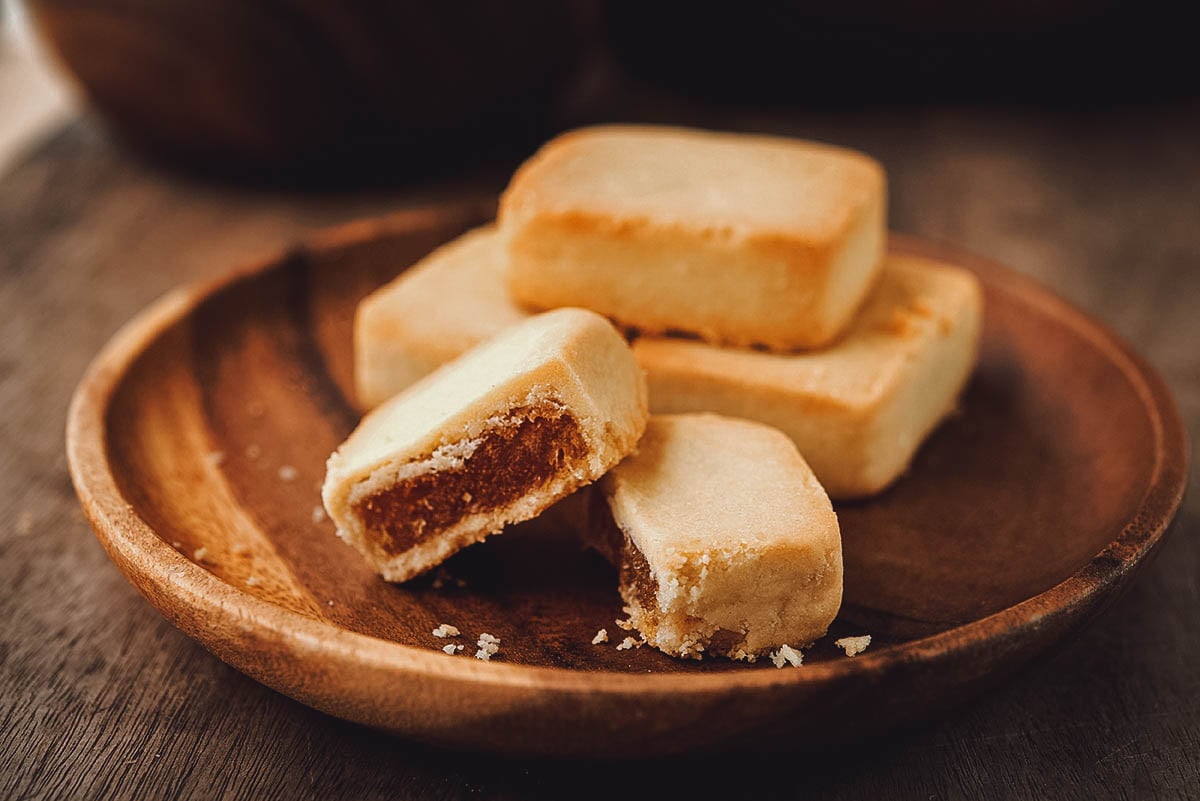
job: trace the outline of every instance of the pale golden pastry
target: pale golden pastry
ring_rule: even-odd
[[[882,490],[904,471],[920,444],[952,408],[976,360],[982,310],[978,282],[966,271],[926,259],[891,255],[876,290],[845,337],[822,351],[777,355],[674,339],[644,338],[633,343],[634,354],[648,375],[652,412],[713,411],[758,420],[776,426],[792,437],[830,494],[836,498],[862,497]],[[500,238],[493,232],[479,244],[492,249],[487,258],[472,263],[438,262],[439,282],[460,287],[456,292],[433,293],[414,285],[410,302],[378,307],[377,315],[405,319],[405,328],[377,326],[361,348],[391,351],[408,364],[439,358],[431,343],[446,342],[465,350],[473,343],[454,339],[459,329],[454,321],[469,313],[482,323],[472,336],[482,340],[524,316],[504,294],[501,284]],[[410,381],[396,373],[391,384],[377,383],[386,396],[405,388]]]
[[[886,176],[878,163],[859,152],[801,140],[648,126],[602,126],[569,132],[552,140],[518,170],[501,199],[498,220],[510,250],[507,283],[512,298],[533,309],[584,306],[645,333],[686,332],[715,343],[765,346],[783,351],[827,345],[845,327],[874,282],[886,245]]]
[[[504,526],[532,518],[585,483],[594,481],[634,448],[647,419],[645,380],[624,340],[603,317],[581,309],[562,309],[532,318],[438,369],[370,413],[328,461],[323,503],[342,536],[388,581],[404,581],[438,564],[460,549],[500,531]]]
[[[801,648],[824,634],[840,608],[842,593],[842,553],[839,527],[831,502],[793,443],[778,430],[750,421],[705,414],[652,416],[636,452],[617,465],[592,490],[587,537],[620,567],[620,589],[633,625],[650,644],[671,655],[697,658],[706,653],[747,660],[784,645]]]
[[[978,357],[983,300],[978,280],[968,271],[926,259],[890,254],[876,289],[846,335],[825,350],[785,355],[725,348],[680,339],[644,338],[633,343],[635,354],[648,376],[651,409],[654,413],[708,411],[752,419],[774,426],[790,436],[829,494],[835,498],[855,498],[880,492],[904,472],[922,441],[954,407]]]
[[[373,408],[437,367],[530,316],[507,298],[502,277],[506,256],[495,226],[489,225],[468,232],[436,250],[360,302],[356,315],[354,335],[354,367],[357,401],[363,409]]]

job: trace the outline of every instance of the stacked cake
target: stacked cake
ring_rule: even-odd
[[[560,498],[596,480],[579,533],[616,562],[631,620],[648,642],[673,655],[751,658],[786,645],[800,647],[823,635],[841,603],[841,539],[829,498],[858,498],[882,491],[903,473],[922,441],[953,408],[976,360],[983,302],[977,280],[960,267],[886,252],[886,182],[879,164],[857,152],[797,140],[648,127],[606,126],[560,135],[520,168],[501,199],[498,221],[443,246],[362,302],[355,324],[355,370],[359,402],[372,411],[330,462],[325,502],[340,530],[388,580],[404,580],[507,524],[534,517]]]

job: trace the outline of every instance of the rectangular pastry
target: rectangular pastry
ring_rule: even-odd
[[[498,220],[509,245],[508,289],[515,300],[535,310],[573,305],[592,309],[626,327],[653,334],[685,332],[716,343],[786,350],[825,346],[845,328],[875,279],[886,246],[885,175],[877,162],[858,152],[801,140],[645,126],[600,126],[563,134],[548,143],[517,171],[501,200]]]
[[[636,453],[618,464],[592,490],[587,537],[620,568],[620,590],[634,625],[648,643],[671,655],[698,658],[705,653],[745,660],[785,645],[801,648],[824,634],[840,608],[842,593],[841,533],[830,500],[792,442],[782,432],[754,422],[705,414],[652,416]]]
[[[503,282],[505,252],[495,227],[490,225],[473,230],[442,246],[362,301],[355,316],[354,355],[356,394],[360,407],[367,409],[375,407],[437,367],[530,316],[508,299]]]
[[[594,481],[635,447],[647,419],[645,380],[624,340],[604,318],[582,309],[563,309],[532,318],[436,370],[368,415],[329,460],[322,494],[327,511],[343,537],[388,581],[404,581],[438,564],[458,550],[501,530],[506,525],[532,518],[580,486]]]
[[[708,411],[752,419],[774,426],[791,437],[831,497],[845,499],[879,493],[905,470],[922,441],[953,408],[976,362],[981,327],[982,299],[978,280],[968,271],[922,258],[890,254],[876,289],[846,335],[822,351],[780,354],[721,348],[694,341],[662,338],[640,338],[633,345],[637,359],[647,373],[653,413]]]

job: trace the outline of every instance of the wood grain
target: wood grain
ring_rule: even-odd
[[[738,760],[676,760],[643,768],[500,760],[430,751],[325,717],[272,693],[224,666],[160,619],[112,567],[83,522],[66,478],[61,433],[67,398],[87,362],[120,323],[180,281],[207,277],[292,239],[305,229],[463,190],[440,184],[397,193],[311,197],[232,193],[166,178],[129,162],[83,127],[57,137],[0,182],[0,348],[4,492],[0,600],[0,722],[0,797],[255,797],[470,798],[606,798],[676,792],[682,776],[701,777],[708,792],[738,797],[1188,798],[1200,779],[1200,736],[1194,619],[1200,599],[1200,511],[1195,477],[1176,531],[1142,579],[1067,650],[937,724],[814,758],[744,757]],[[881,158],[891,173],[895,226],[963,245],[1034,274],[1111,324],[1163,371],[1183,410],[1194,441],[1200,416],[1200,374],[1196,359],[1199,237],[1194,211],[1195,188],[1200,182],[1200,113],[1188,106],[1077,113],[939,109],[804,115],[704,109],[653,97],[623,106],[625,119],[660,119],[821,137],[866,149]]]
[[[442,568],[466,585],[447,589],[428,578],[394,586],[379,580],[315,510],[326,457],[354,428],[350,386],[332,378],[350,373],[352,321],[359,299],[442,243],[489,218],[488,206],[457,204],[351,224],[213,287],[182,288],[134,319],[107,345],[79,386],[69,417],[67,445],[75,487],[98,536],[117,565],[163,614],[231,665],[296,699],[336,715],[429,741],[493,752],[585,756],[656,755],[738,744],[766,733],[797,746],[854,740],[930,715],[1005,674],[1089,617],[1126,582],[1155,546],[1178,507],[1187,463],[1181,423],[1162,381],[1110,334],[1036,285],[989,261],[896,236],[891,247],[967,266],[981,276],[987,299],[981,363],[957,418],[941,428],[898,485],[881,497],[838,507],[845,546],[847,607],[798,673],[719,660],[677,661],[649,648],[626,652],[590,645],[592,633],[623,616],[614,577],[564,531],[545,525],[495,538],[448,561]],[[494,665],[447,658],[429,632],[443,622],[502,638],[504,655]],[[831,641],[866,628],[875,637],[870,654],[849,662]],[[721,721],[697,725],[720,707]],[[1125,424],[1105,427],[1111,414]]]

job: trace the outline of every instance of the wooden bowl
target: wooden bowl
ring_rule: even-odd
[[[147,151],[205,171],[289,178],[334,175],[351,170],[356,177],[429,168],[433,164],[456,165],[501,141],[519,140],[525,148],[539,141],[566,91],[591,32],[591,0],[524,0],[508,3],[447,3],[293,0],[269,4],[228,0],[175,0],[159,3],[136,0],[28,0],[36,29],[79,83],[94,107],[126,138]]]
[[[982,360],[958,415],[939,429],[895,488],[871,501],[839,506],[845,546],[846,603],[833,635],[869,633],[876,639],[866,654],[848,659],[825,638],[798,669],[673,660],[649,648],[625,651],[590,644],[593,634],[622,615],[613,570],[563,536],[524,530],[497,537],[450,560],[445,575],[394,587],[378,579],[317,512],[325,459],[357,421],[350,405],[351,320],[358,299],[412,261],[492,213],[487,204],[439,209],[353,224],[215,284],[173,292],[125,327],[97,357],[75,395],[67,429],[71,471],[83,508],[114,563],[169,620],[233,667],[293,698],[333,715],[434,743],[505,753],[634,756],[726,747],[789,748],[849,740],[932,715],[997,680],[1087,620],[1126,583],[1159,543],[1181,500],[1186,472],[1186,441],[1177,411],[1161,379],[1112,333],[1026,278],[978,257],[897,236],[892,248],[954,260],[976,271],[985,284],[987,308]],[[482,631],[502,638],[501,657],[490,663],[444,654],[430,631],[442,622],[458,626],[470,642]]]

